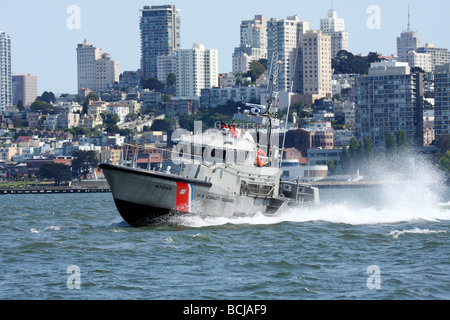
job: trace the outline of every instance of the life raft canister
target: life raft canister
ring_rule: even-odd
[[[259,167],[261,167],[265,166],[267,161],[266,158],[266,153],[261,149],[260,148],[257,152],[257,163]]]

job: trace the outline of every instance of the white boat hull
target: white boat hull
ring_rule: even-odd
[[[231,217],[244,214],[254,214],[260,212],[265,213],[272,199],[245,197],[229,192],[214,192],[213,184],[201,180],[185,178],[172,174],[168,174],[106,164],[101,164],[100,167],[103,171],[111,188],[116,206],[123,219],[133,227],[142,227],[156,224],[173,215],[202,215],[224,217]]]

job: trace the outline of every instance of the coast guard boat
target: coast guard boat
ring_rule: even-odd
[[[229,218],[256,214],[275,215],[292,206],[303,206],[319,204],[319,190],[307,184],[300,183],[298,179],[293,181],[283,181],[282,176],[281,163],[282,149],[275,146],[278,142],[278,131],[280,127],[278,116],[278,93],[274,91],[274,85],[269,95],[268,106],[258,105],[248,105],[251,109],[236,113],[234,120],[240,129],[214,129],[195,133],[179,130],[171,137],[174,144],[170,159],[177,170],[153,171],[123,164],[118,166],[106,163],[99,164],[110,186],[116,206],[124,220],[133,227],[143,227],[167,222],[167,217],[179,215],[193,215]],[[250,125],[251,130],[244,130],[244,124]],[[253,130],[253,136],[248,132]]]

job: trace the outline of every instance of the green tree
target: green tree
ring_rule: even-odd
[[[361,143],[354,137],[350,140],[349,152],[349,156],[351,164],[352,169],[357,169],[361,164],[361,163],[363,156],[363,147]]]
[[[437,147],[441,149],[443,153],[444,153],[449,150],[450,150],[450,134],[442,134],[437,137],[436,142]]]
[[[53,102],[56,102],[56,98],[53,92],[49,92],[45,91],[42,95],[37,98],[39,100],[43,102],[45,102],[49,104]]]
[[[176,75],[173,73],[169,73],[168,77],[167,75],[166,86],[169,87],[174,87],[176,84]]]
[[[98,163],[97,156],[95,151],[75,151],[71,154],[74,158],[74,159],[72,163],[72,168],[73,172],[78,176],[76,177],[82,177],[86,178],[92,168],[97,167]]]
[[[368,74],[368,70],[371,63],[381,61],[378,54],[371,51],[367,56],[355,55],[345,50],[342,50],[338,52],[336,57],[332,59],[332,67],[335,71],[336,74]]]
[[[162,119],[155,120],[151,128],[152,131],[164,131],[166,132],[170,130],[173,122],[173,120],[169,118],[166,118],[161,120]]]
[[[349,172],[350,164],[350,160],[347,147],[344,143],[343,148],[340,158],[340,164],[342,171],[344,174]]]
[[[17,105],[17,109],[20,111],[24,111],[25,109],[25,108],[21,99],[19,99]]]
[[[391,132],[388,132],[386,136],[385,144],[386,152],[386,156],[392,156],[395,154],[396,144],[394,137]]]
[[[327,163],[329,175],[333,175],[335,174],[336,166],[333,160],[328,160]]]
[[[408,153],[409,149],[409,146],[406,135],[404,131],[401,130],[396,133],[396,143],[397,153],[400,154],[404,154]]]
[[[66,181],[70,181],[71,179],[70,167],[66,165],[58,163],[45,163],[40,166],[38,174],[40,178],[50,179],[54,179],[55,180],[55,184],[59,184],[62,182]]]
[[[159,91],[163,90],[165,86],[164,83],[161,82],[155,78],[147,78],[149,79],[142,78],[141,81],[141,87],[142,85],[143,89],[147,89],[152,90]]]
[[[253,60],[255,61],[251,61],[249,65],[249,71],[244,74],[243,73],[243,77],[251,77],[253,83],[254,82],[266,71],[266,70],[262,62],[258,60]]]
[[[30,107],[31,109],[35,111],[39,111],[43,114],[49,115],[50,114],[52,115],[57,113],[57,108],[49,103],[36,99]]]
[[[450,151],[447,151],[444,156],[441,157],[439,161],[439,168],[443,171],[448,175],[450,175]]]
[[[366,137],[364,139],[364,157],[366,161],[370,161],[373,159],[374,153],[372,141],[370,138]]]
[[[132,112],[130,113],[126,116],[127,121],[134,121],[138,119],[138,115],[135,113]]]

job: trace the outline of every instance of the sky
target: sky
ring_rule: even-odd
[[[38,94],[49,90],[56,94],[67,93],[77,93],[77,74],[76,45],[87,39],[88,43],[101,48],[103,53],[109,53],[113,59],[119,62],[120,72],[140,69],[140,33],[139,28],[140,10],[146,5],[175,4],[181,11],[181,49],[191,48],[193,43],[202,43],[209,49],[217,49],[219,53],[219,73],[232,72],[232,52],[240,44],[240,21],[252,19],[255,15],[262,14],[267,18],[277,18],[282,19],[296,14],[303,21],[308,21],[311,29],[320,29],[320,19],[325,18],[330,7],[336,10],[339,18],[345,18],[346,29],[349,33],[349,51],[355,54],[365,54],[376,51],[384,55],[396,54],[396,38],[402,31],[406,31],[408,22],[408,4],[410,7],[411,29],[418,32],[423,44],[432,43],[439,47],[450,48],[450,21],[447,17],[450,10],[450,2],[446,0],[307,0],[226,0],[130,0],[126,1],[86,0],[18,0],[12,1],[2,0],[0,7],[0,29],[8,33],[12,41],[12,72],[30,74],[38,77]]]

